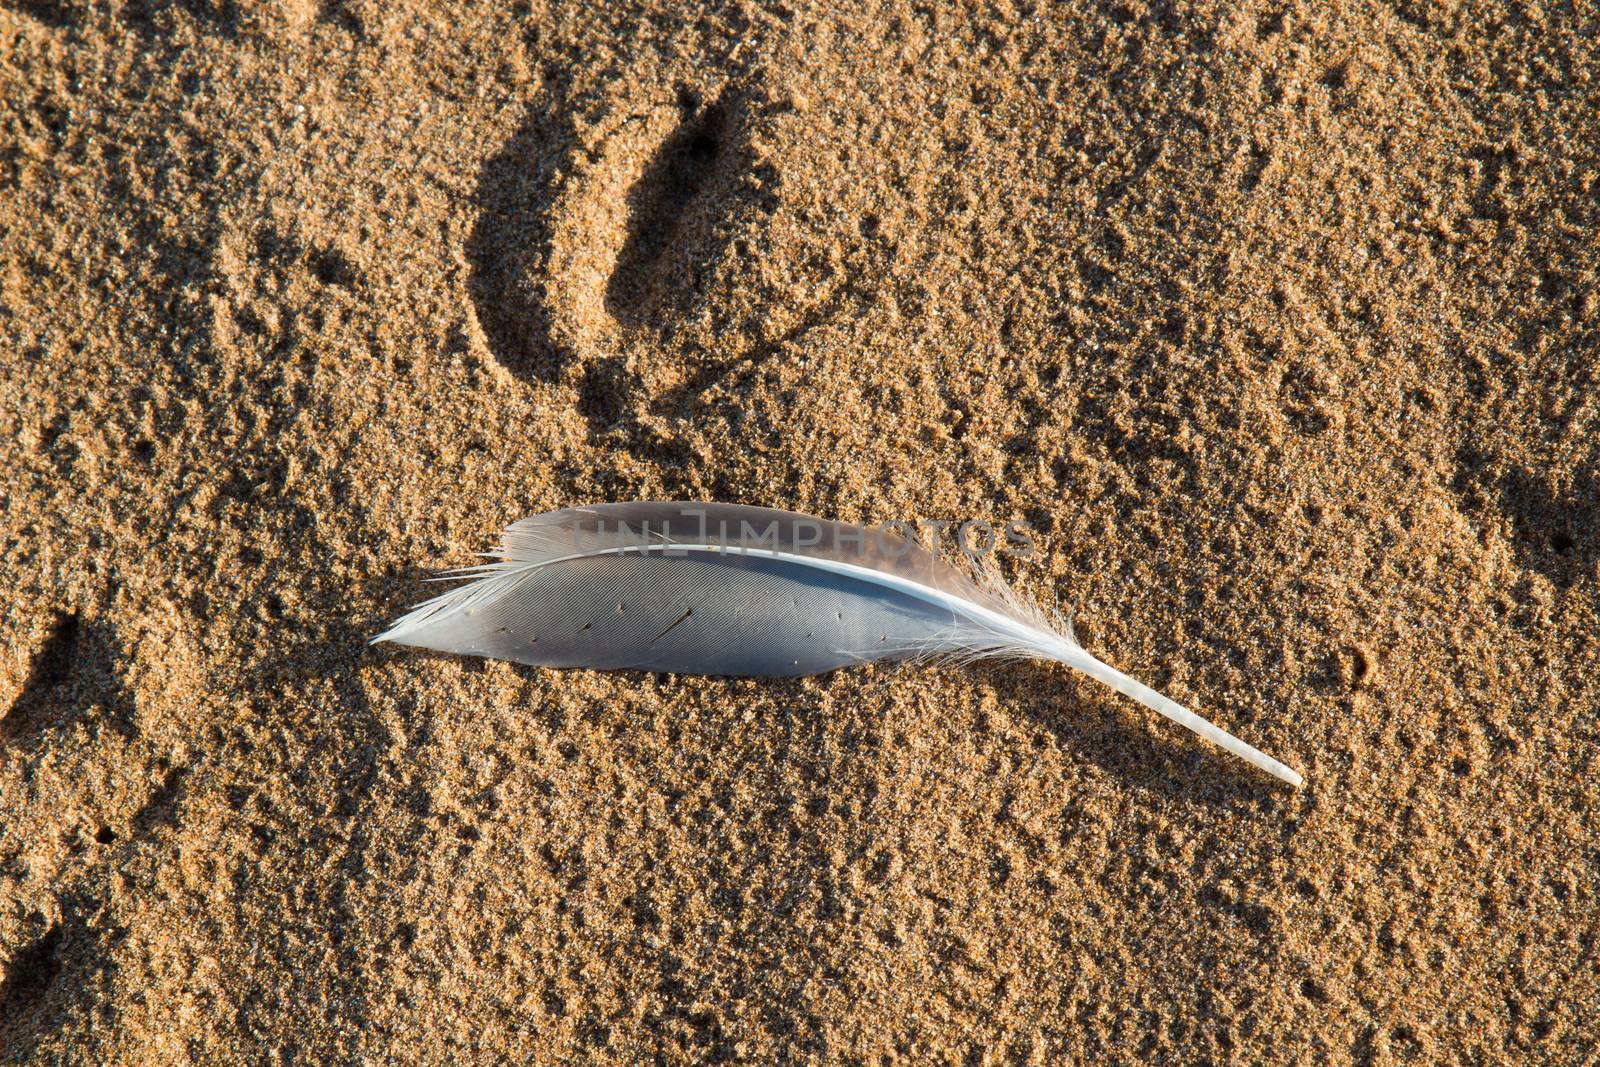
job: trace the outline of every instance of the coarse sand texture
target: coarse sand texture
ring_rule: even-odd
[[[1595,1064],[1600,1045],[1600,7],[1584,1],[1373,0],[580,3],[335,0],[0,0],[0,979],[0,1063],[1062,1064]],[[987,558],[1026,601],[1070,610],[1083,648],[1305,775],[1292,790],[1083,675],[1050,663],[868,667],[784,680],[546,669],[367,642],[519,518],[588,502],[725,500],[871,524],[922,519],[1031,530],[1034,552]]]

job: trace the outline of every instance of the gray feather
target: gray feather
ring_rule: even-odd
[[[1063,623],[1017,598],[1002,582],[982,584],[896,534],[790,512],[726,504],[643,502],[574,508],[524,519],[507,528],[495,562],[454,573],[473,580],[413,609],[375,639],[447,652],[495,657],[529,665],[756,676],[808,675],[872,661],[934,657],[1012,656],[1060,661],[1088,673],[1292,784],[1300,785],[1300,775],[1085,652]]]

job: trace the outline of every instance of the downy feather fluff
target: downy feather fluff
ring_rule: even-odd
[[[1089,654],[1060,617],[1021,600],[999,577],[973,577],[892,532],[773,509],[713,503],[633,502],[570,508],[517,521],[505,531],[494,562],[449,573],[439,580],[472,580],[414,608],[374,639],[446,652],[493,657],[530,665],[754,676],[798,676],[881,660],[1003,657],[1050,660],[1066,664],[1121,692],[1293,786],[1301,785],[1300,774]]]

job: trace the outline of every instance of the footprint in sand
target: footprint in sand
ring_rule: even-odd
[[[483,168],[479,184],[480,218],[469,241],[470,288],[479,323],[497,360],[513,373],[533,381],[564,384],[576,389],[578,407],[596,433],[637,412],[683,377],[683,358],[672,338],[703,301],[716,299],[716,267],[740,232],[772,207],[771,176],[763,173],[752,143],[773,112],[760,89],[728,88],[709,100],[685,90],[653,104],[611,98],[585,108],[564,99],[548,100]]]
[[[105,922],[106,908],[117,908],[110,888],[129,855],[124,848],[149,837],[176,803],[183,772],[160,752],[190,706],[179,687],[168,690],[165,682],[195,669],[188,644],[158,619],[141,618],[131,625],[114,625],[92,613],[61,610],[15,621],[5,635],[17,654],[0,668],[0,794],[10,799],[7,822],[0,834],[0,976],[0,1046],[19,1052],[48,1036],[71,1013],[73,1001],[94,986],[91,977],[107,968],[117,922]]]

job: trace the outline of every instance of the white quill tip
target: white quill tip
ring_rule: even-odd
[[[1141,683],[1099,660],[1080,647],[1075,647],[1061,657],[1064,662],[1179,724],[1260,769],[1297,789],[1303,785],[1303,778],[1298,772],[1217,726],[1155,690]]]

